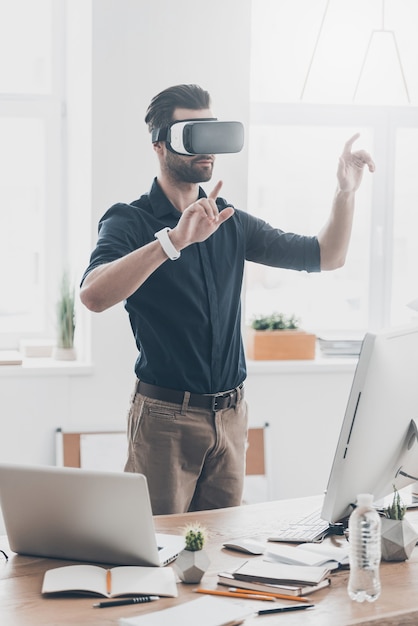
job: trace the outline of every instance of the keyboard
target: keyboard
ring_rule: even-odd
[[[320,516],[321,510],[317,510],[302,518],[291,522],[290,522],[288,526],[278,530],[278,531],[274,536],[270,537],[268,541],[305,543],[322,541],[323,538],[327,535],[330,526],[328,521],[323,520]]]

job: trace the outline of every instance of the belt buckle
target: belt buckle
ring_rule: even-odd
[[[219,410],[217,404],[219,398],[222,397],[222,394],[216,394],[212,396],[212,402],[211,409],[213,412],[217,412]]]
[[[212,411],[216,412],[219,410],[232,407],[233,402],[233,398],[236,398],[236,394],[237,394],[236,390],[232,390],[232,391],[225,393],[221,393],[215,394],[212,398]],[[226,398],[230,399],[226,406],[220,407],[218,407],[217,403],[220,398]]]

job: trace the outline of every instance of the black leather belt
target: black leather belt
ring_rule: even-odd
[[[243,397],[244,393],[243,383],[231,391],[214,394],[197,394],[191,393],[188,403],[189,406],[209,409],[215,412],[235,406],[239,400]],[[141,394],[150,398],[181,405],[184,400],[185,392],[161,387],[146,383],[142,381],[138,381],[137,385],[136,392]]]

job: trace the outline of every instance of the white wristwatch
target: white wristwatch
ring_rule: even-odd
[[[165,227],[153,235],[158,239],[163,250],[167,256],[171,260],[176,260],[181,256],[181,252],[176,249],[172,243],[168,235],[171,229],[167,227]]]

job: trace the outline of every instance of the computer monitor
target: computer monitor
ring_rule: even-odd
[[[376,503],[393,492],[394,486],[399,490],[418,479],[418,445],[417,440],[418,410],[418,324],[371,333],[367,332],[364,338],[345,413],[322,507],[321,517],[331,523],[340,522],[350,514],[359,493],[372,493]]]

